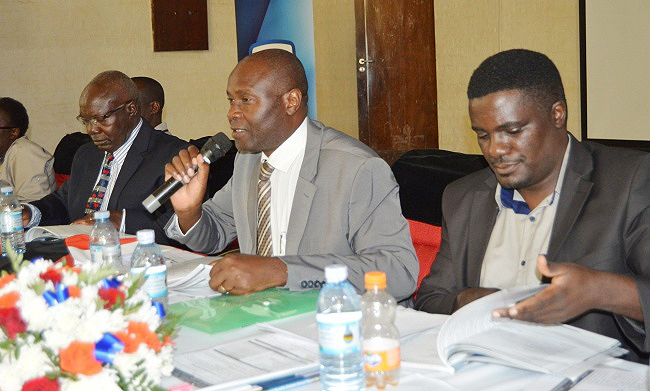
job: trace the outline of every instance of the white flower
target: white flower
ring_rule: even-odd
[[[40,377],[45,375],[46,371],[51,370],[53,367],[48,357],[42,350],[40,345],[28,344],[21,346],[20,354],[17,359],[12,357],[4,356],[0,365],[0,375],[2,390],[9,391],[13,389],[20,390],[23,383],[34,378]]]
[[[107,333],[114,333],[126,330],[129,322],[133,321],[146,323],[152,332],[157,329],[161,321],[147,294],[139,289],[125,304],[125,308],[132,309],[139,305],[135,312],[125,315],[123,308],[105,309],[97,293],[103,282],[89,283],[91,276],[97,276],[99,265],[79,265],[84,270],[81,275],[58,264],[38,259],[33,263],[24,263],[14,279],[0,289],[0,296],[15,290],[20,296],[16,305],[27,327],[26,333],[19,334],[15,341],[20,348],[20,356],[16,358],[0,347],[0,387],[2,391],[21,391],[24,382],[58,371],[44,350],[50,351],[55,355],[75,341],[95,344]],[[157,353],[142,343],[134,354],[118,352],[112,364],[103,365],[101,372],[92,376],[76,375],[76,381],[67,377],[58,377],[61,390],[75,391],[79,390],[110,391],[119,391],[117,384],[121,375],[125,377],[129,389],[133,388],[130,380],[138,369],[143,369],[147,382],[160,383],[162,375],[170,375],[173,369],[172,346],[165,346]],[[62,274],[62,284],[69,287],[74,286],[79,287],[79,297],[70,297],[63,301],[49,305],[42,294],[36,294],[35,287],[42,287],[46,290],[55,291],[55,284],[39,277],[50,268]],[[125,281],[121,289],[126,293],[131,281]],[[7,340],[6,336],[0,332],[0,342]]]
[[[20,292],[20,298],[17,304],[22,318],[25,322],[29,331],[39,332],[49,327],[51,323],[51,318],[48,310],[49,308],[45,300],[41,295],[37,295],[34,291],[27,289],[22,289]]]
[[[78,375],[78,381],[71,381],[68,379],[60,379],[61,385],[61,391],[87,391],[91,390],[98,391],[121,391],[120,387],[117,384],[118,378],[117,373],[113,370],[106,369],[95,375],[90,376],[82,375]]]

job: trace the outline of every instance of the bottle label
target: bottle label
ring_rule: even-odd
[[[90,252],[91,262],[94,263],[98,263],[102,262],[102,246],[100,245],[90,245]]]
[[[134,274],[141,274],[146,270],[144,283],[142,289],[144,289],[152,299],[167,295],[166,274],[166,265],[158,265],[154,266],[151,266],[147,268],[143,267],[132,268],[131,271]]]
[[[398,340],[383,338],[373,338],[369,340],[364,340],[364,360],[366,372],[390,371],[399,368],[401,359],[400,354],[400,348]]]
[[[316,318],[319,330],[319,341],[321,351],[330,354],[346,354],[359,352],[361,350],[360,323],[362,315],[360,310],[355,312],[350,312],[323,314],[317,314]]]
[[[2,213],[0,218],[1,232],[4,233],[12,233],[24,230],[23,229],[22,218],[22,212],[18,211],[10,212]]]

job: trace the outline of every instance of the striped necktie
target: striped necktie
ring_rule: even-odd
[[[258,213],[257,238],[257,254],[261,256],[272,256],[272,244],[271,231],[270,212],[271,188],[270,177],[274,169],[266,160],[262,165],[260,170],[258,186],[258,196],[257,209]]]
[[[110,172],[111,164],[114,158],[113,152],[105,154],[103,162],[101,173],[99,179],[92,192],[91,196],[90,196],[86,205],[85,213],[88,214],[99,210],[107,188],[110,176]]]

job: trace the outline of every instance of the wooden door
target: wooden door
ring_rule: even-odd
[[[435,48],[433,0],[355,0],[359,129],[359,139],[376,151],[391,164],[403,153],[414,148],[438,148],[435,60]]]

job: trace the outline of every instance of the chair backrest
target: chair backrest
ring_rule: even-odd
[[[91,142],[91,138],[88,134],[80,132],[75,132],[73,133],[67,134],[60,140],[55,149],[54,154],[54,162],[53,167],[58,187],[59,187],[69,178],[71,170],[72,163],[75,155],[80,146],[86,143]]]
[[[433,263],[440,249],[441,235],[441,227],[428,224],[413,220],[408,220],[412,240],[419,263],[419,272],[416,291],[419,287],[422,280],[429,274],[431,266]]]
[[[392,166],[392,170],[400,187],[400,200],[403,214],[406,218],[437,225],[442,225],[442,195],[445,187],[451,182],[477,170],[487,167],[487,163],[482,155],[465,154],[443,150],[425,149],[427,150],[412,150],[401,156]]]

